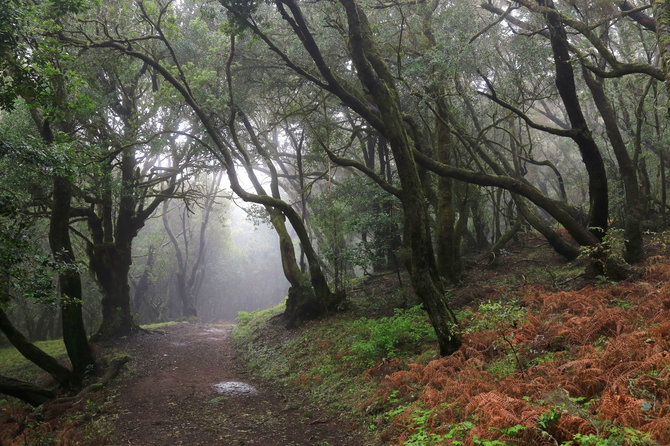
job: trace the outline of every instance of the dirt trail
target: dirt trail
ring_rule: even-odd
[[[120,415],[114,426],[119,444],[136,446],[153,445],[342,445],[361,445],[349,426],[333,416],[292,407],[283,396],[277,394],[253,381],[237,361],[230,341],[231,325],[180,324],[168,327],[163,334],[155,333],[134,337],[119,347],[131,352],[133,358],[129,365],[132,374],[121,382],[119,395],[114,401],[112,410]],[[214,384],[231,381],[247,383],[255,387],[259,392],[234,395],[218,394]]]

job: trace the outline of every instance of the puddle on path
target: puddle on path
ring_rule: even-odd
[[[252,395],[258,393],[258,390],[254,386],[241,382],[229,381],[227,382],[221,382],[213,386],[218,393],[231,396],[235,396]]]

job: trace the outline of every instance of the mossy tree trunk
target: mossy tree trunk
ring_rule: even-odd
[[[82,316],[82,291],[81,280],[75,261],[69,232],[72,186],[70,179],[62,176],[55,176],[54,183],[52,213],[50,218],[49,241],[54,258],[59,266],[58,281],[63,331],[63,340],[73,367],[73,375],[76,381],[80,381],[87,370],[95,365],[93,355],[88,342]]]
[[[407,134],[393,77],[388,67],[376,49],[365,13],[353,0],[339,0],[346,12],[349,30],[349,44],[352,60],[356,68],[359,79],[372,96],[379,110],[380,118],[380,130],[388,141],[395,161],[401,185],[400,198],[403,210],[404,224],[404,241],[410,252],[407,264],[413,286],[429,316],[436,333],[441,355],[447,355],[452,353],[460,347],[461,341],[457,328],[457,321],[452,311],[448,307],[436,265],[430,232],[430,223],[427,212],[426,199],[418,168],[413,156],[414,144]]]
[[[456,283],[459,279],[461,274],[460,243],[456,228],[456,204],[454,186],[454,180],[449,177],[439,176],[437,182],[436,233],[436,243],[437,261],[439,272],[452,283]],[[451,152],[453,148],[453,142],[451,136],[451,131],[446,120],[446,105],[442,99],[438,97],[438,104],[436,120],[436,140],[437,158],[441,163],[450,164],[451,160]]]

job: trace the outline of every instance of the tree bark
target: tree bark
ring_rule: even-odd
[[[589,129],[577,95],[567,36],[559,15],[555,12],[552,0],[537,0],[539,5],[548,7],[552,10],[544,14],[548,27],[550,40],[553,53],[555,66],[556,86],[571,124],[572,129],[577,132],[572,138],[578,146],[582,160],[588,173],[590,206],[588,227],[595,228],[591,231],[600,239],[604,236],[608,223],[608,192],[606,171],[602,157]]]
[[[60,363],[54,358],[43,351],[27,340],[23,334],[13,326],[6,313],[0,307],[0,329],[4,334],[12,345],[26,358],[51,375],[62,387],[67,388],[71,387],[72,372]]]
[[[87,338],[82,317],[82,294],[81,281],[74,257],[69,231],[69,225],[72,190],[72,185],[68,178],[61,176],[55,176],[54,183],[52,211],[50,220],[49,241],[54,258],[59,266],[58,280],[59,284],[61,311],[63,326],[63,339],[73,367],[73,371],[75,379],[81,379],[89,368],[93,367],[95,363]]]
[[[55,398],[56,396],[55,392],[34,385],[30,383],[18,380],[0,375],[0,393],[2,393],[19,399],[31,405],[36,407]]]

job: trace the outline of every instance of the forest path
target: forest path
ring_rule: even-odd
[[[128,366],[132,372],[121,381],[119,394],[112,404],[112,411],[119,415],[115,423],[116,438],[119,445],[143,446],[148,445],[279,445],[356,445],[360,443],[350,429],[338,423],[337,417],[323,414],[314,414],[305,409],[293,408],[283,396],[254,382],[236,357],[230,338],[233,325],[180,324],[167,327],[164,332],[136,336],[123,341],[119,347],[130,352],[133,358]],[[223,382],[241,382],[254,386],[257,391],[228,395],[218,393],[214,385]]]

